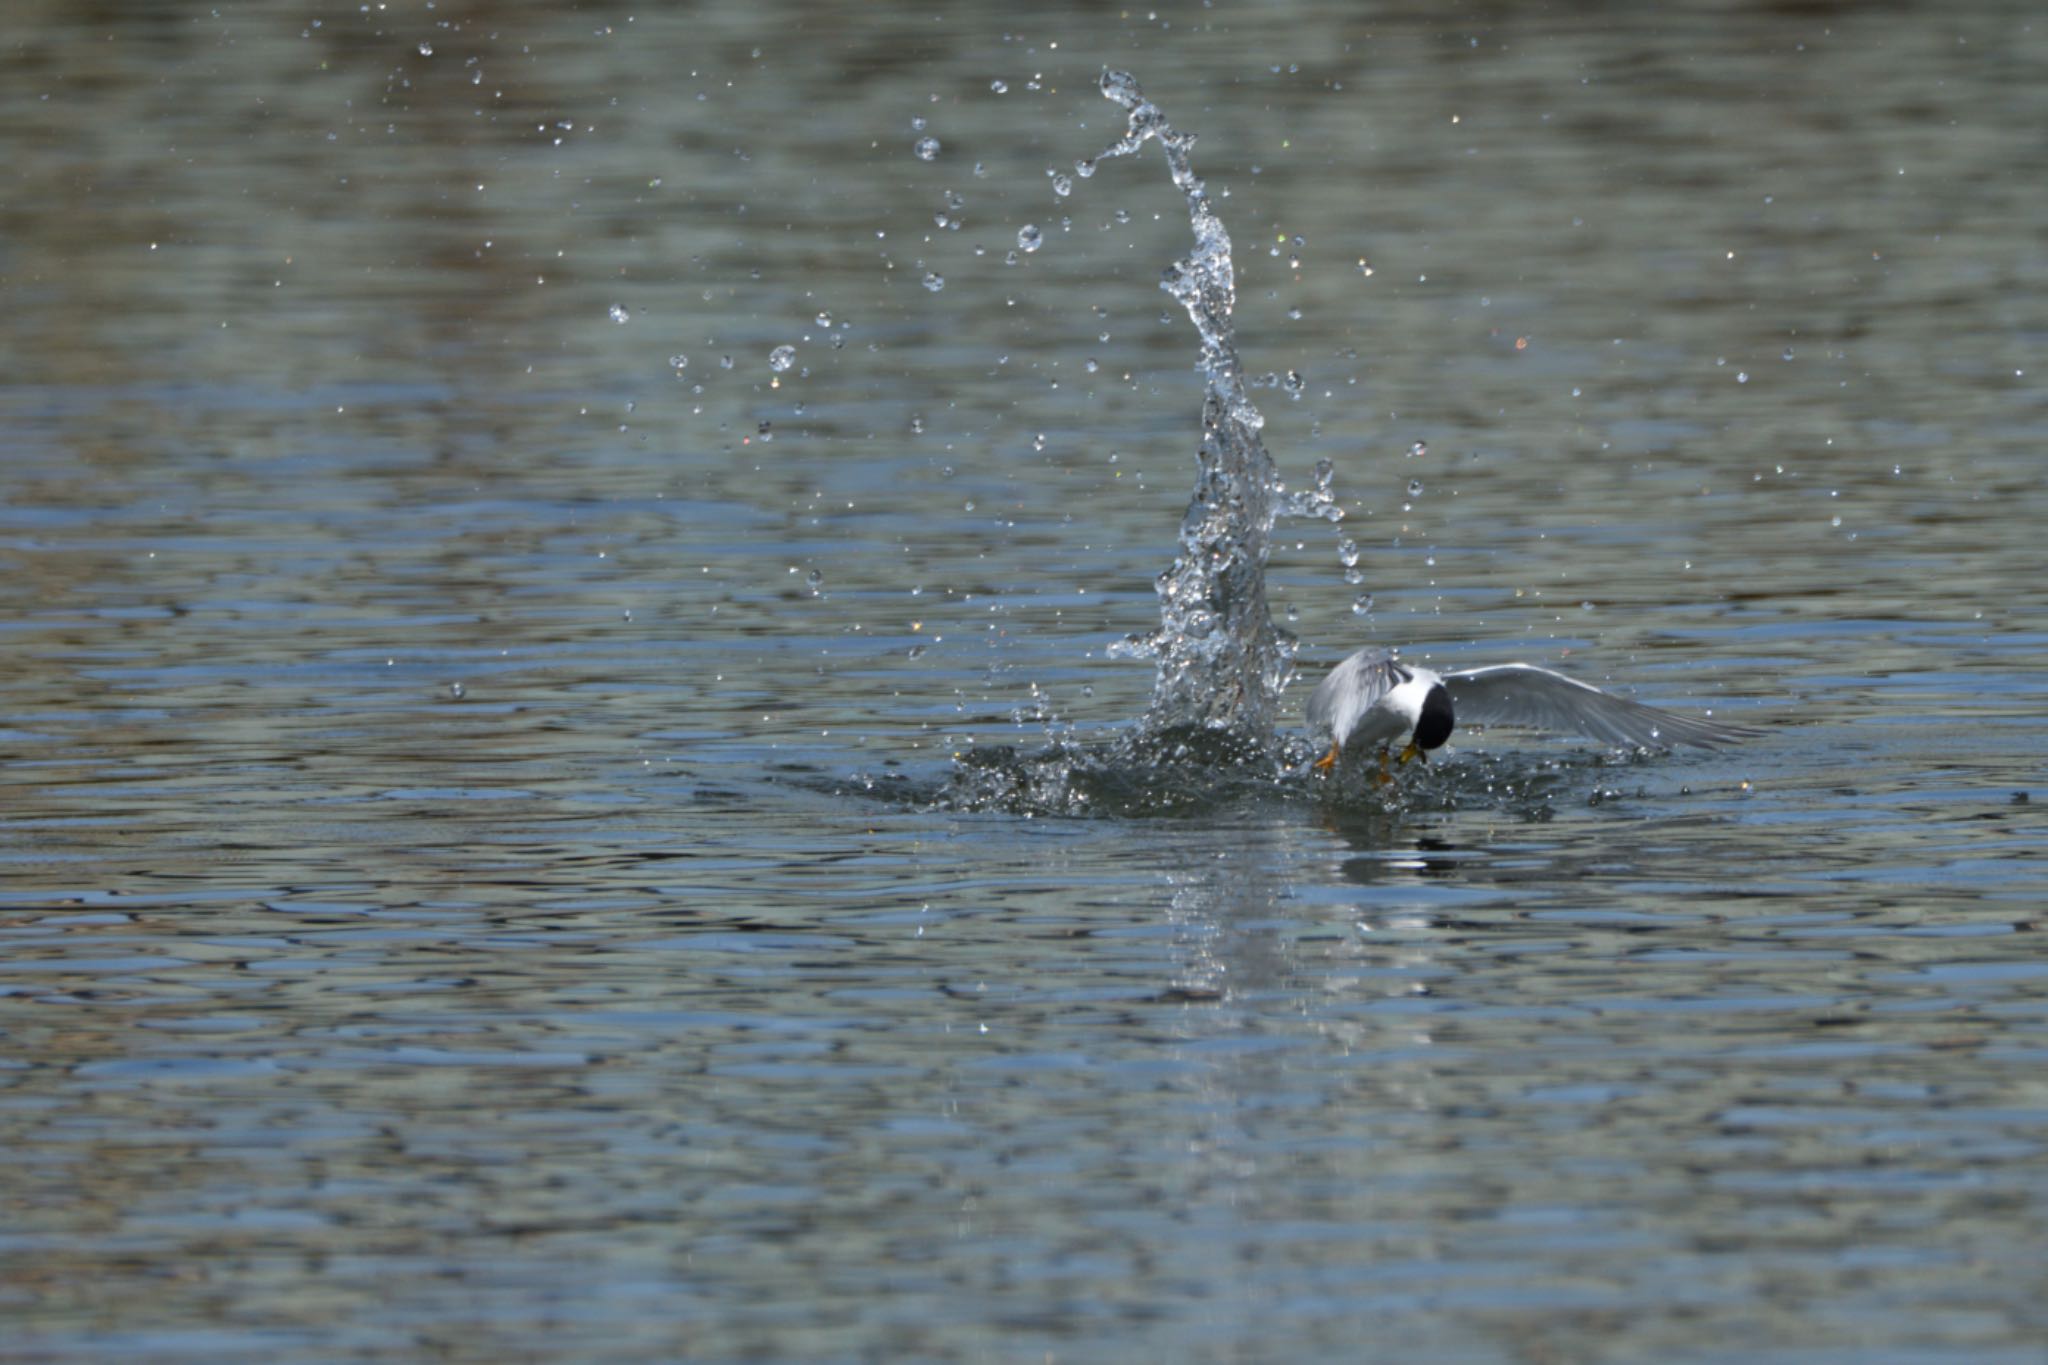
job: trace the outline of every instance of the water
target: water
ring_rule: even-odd
[[[0,95],[11,184],[0,231],[0,738],[0,1302],[10,1359],[314,1360],[357,1354],[578,1358],[2038,1360],[2048,968],[2040,962],[2043,442],[2040,26],[1999,6],[1876,15],[1709,9],[1471,22],[1337,9],[979,16],[873,9],[831,26],[720,4],[677,15],[442,5],[309,15],[279,6],[16,15]],[[1263,585],[1306,680],[1361,643],[1448,665],[1529,657],[1662,705],[1764,725],[1766,740],[1651,759],[1525,736],[1461,736],[1395,793],[1300,788],[1188,740],[1191,789],[1083,764],[1091,817],[1015,797],[1014,769],[1112,748],[1152,706],[1157,671],[1108,650],[1153,628],[1201,444],[1199,339],[1157,280],[1189,247],[1185,203],[1140,159],[1074,168],[1125,130],[1097,89],[1103,64],[1133,70],[1185,130],[1236,252],[1236,347],[1288,500],[1326,485],[1343,517],[1276,520]],[[979,812],[931,804],[979,762],[1010,796]],[[1298,742],[1299,684],[1279,694],[1276,742]]]
[[[1255,751],[1271,748],[1278,697],[1292,671],[1293,640],[1277,634],[1268,610],[1264,580],[1281,481],[1259,435],[1266,421],[1247,394],[1231,320],[1237,301],[1231,241],[1192,166],[1193,137],[1176,132],[1128,72],[1105,72],[1101,81],[1103,95],[1127,111],[1128,131],[1102,155],[1128,156],[1155,140],[1186,200],[1196,244],[1192,253],[1167,268],[1161,286],[1185,309],[1201,340],[1199,367],[1206,380],[1197,486],[1181,525],[1181,554],[1158,582],[1161,622],[1158,632],[1132,640],[1134,654],[1159,656],[1154,693],[1143,724],[1150,729],[1197,725],[1233,733]]]
[[[1285,486],[1259,435],[1266,420],[1249,396],[1234,338],[1235,276],[1232,242],[1190,160],[1194,136],[1177,132],[1129,72],[1103,71],[1101,94],[1127,112],[1127,131],[1099,156],[1076,163],[1083,178],[1092,178],[1101,159],[1134,155],[1155,141],[1188,208],[1195,248],[1165,270],[1160,286],[1184,308],[1201,342],[1197,366],[1204,379],[1197,481],[1180,526],[1181,554],[1156,580],[1160,624],[1110,645],[1114,658],[1157,659],[1152,698],[1143,716],[1107,746],[1078,746],[1068,738],[1024,755],[1007,746],[962,754],[946,788],[934,799],[910,788],[902,797],[954,809],[1007,809],[1022,813],[1147,815],[1242,798],[1283,777],[1304,777],[1299,746],[1284,746],[1275,725],[1281,693],[1292,676],[1295,638],[1275,628],[1268,608],[1265,577],[1271,538]],[[1287,501],[1288,510],[1340,520],[1344,514],[1330,488],[1335,466],[1319,461],[1314,491]],[[1031,224],[1019,233],[1020,247],[1035,251],[1042,234]],[[1070,195],[1072,186],[1059,176],[1055,193]]]

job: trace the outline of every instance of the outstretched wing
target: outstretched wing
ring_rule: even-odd
[[[1497,724],[1579,734],[1613,744],[1667,748],[1679,743],[1711,748],[1758,734],[1755,730],[1681,716],[1606,693],[1556,672],[1520,662],[1444,675],[1459,723]]]
[[[1305,707],[1310,730],[1343,743],[1374,704],[1411,675],[1397,664],[1389,650],[1369,648],[1354,653],[1337,665],[1314,690]]]

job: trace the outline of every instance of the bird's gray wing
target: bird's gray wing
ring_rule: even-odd
[[[1311,731],[1342,741],[1371,706],[1408,676],[1394,661],[1390,650],[1369,648],[1354,653],[1337,665],[1311,693],[1305,711]]]
[[[1520,662],[1446,674],[1444,678],[1459,723],[1499,724],[1579,734],[1613,744],[1665,748],[1678,744],[1713,747],[1756,735],[1751,729],[1681,716],[1608,694],[1556,672]]]

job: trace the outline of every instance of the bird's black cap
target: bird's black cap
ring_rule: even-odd
[[[1423,701],[1413,733],[1412,742],[1423,751],[1432,750],[1445,744],[1456,726],[1449,692],[1440,684],[1430,688]]]

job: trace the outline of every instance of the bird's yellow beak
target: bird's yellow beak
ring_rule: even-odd
[[[1426,754],[1412,739],[1399,754],[1398,762],[1404,765],[1412,759],[1426,763]]]

